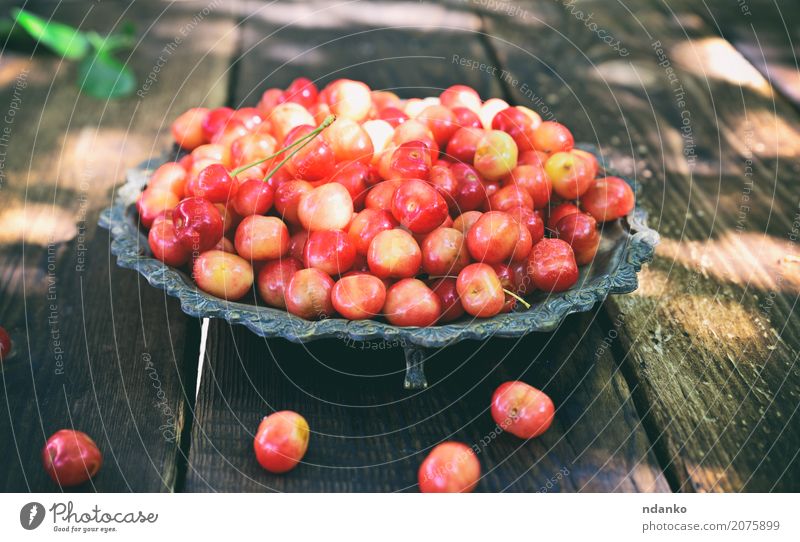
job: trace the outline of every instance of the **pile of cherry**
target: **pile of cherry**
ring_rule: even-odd
[[[598,163],[593,155],[575,148],[572,134],[562,123],[542,121],[535,111],[494,98],[483,102],[476,91],[460,84],[446,89],[436,98],[402,100],[392,92],[372,91],[364,83],[340,78],[319,91],[312,81],[300,77],[285,90],[267,89],[256,108],[193,108],[180,115],[171,126],[175,142],[189,154],[156,169],[137,203],[141,224],[149,230],[149,244],[155,257],[171,266],[190,266],[198,288],[220,298],[237,301],[254,288],[264,303],[310,320],[338,315],[353,320],[383,316],[391,325],[426,326],[455,320],[464,314],[484,318],[511,310],[534,290],[553,292],[569,289],[578,280],[578,266],[591,263],[600,242],[599,224],[626,216],[634,206],[634,193],[625,181],[615,177],[598,178]]]

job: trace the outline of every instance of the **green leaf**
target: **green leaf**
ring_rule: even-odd
[[[103,52],[99,52],[94,56],[85,58],[79,65],[79,84],[83,92],[91,96],[105,99],[123,97],[129,95],[134,92],[136,84],[135,76],[129,68],[113,57]]]
[[[92,33],[89,33],[89,39],[96,51],[102,51],[110,54],[111,53],[121,49],[130,49],[135,43],[135,37],[125,34],[118,33],[109,35],[105,38],[100,38],[98,35],[99,41],[93,38]]]
[[[48,21],[22,9],[13,9],[12,14],[18,24],[28,32],[35,39],[66,59],[77,60],[85,58],[89,51],[89,43],[85,35],[73,27],[53,21]]]

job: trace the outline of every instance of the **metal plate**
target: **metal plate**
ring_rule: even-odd
[[[152,164],[146,163],[128,171],[126,182],[117,192],[113,206],[102,212],[99,224],[111,232],[111,250],[121,267],[134,269],[147,279],[150,284],[179,299],[184,312],[195,317],[223,318],[233,324],[241,324],[262,337],[281,337],[297,343],[326,338],[347,338],[360,341],[377,340],[402,341],[406,344],[435,348],[466,339],[479,340],[491,337],[518,337],[531,332],[551,331],[570,313],[587,311],[610,294],[619,294],[633,292],[638,287],[637,274],[643,264],[652,260],[659,235],[646,225],[647,212],[637,207],[625,218],[603,225],[601,245],[593,262],[581,268],[579,282],[568,291],[546,295],[537,292],[527,298],[532,307],[486,319],[468,319],[444,325],[427,327],[397,327],[378,320],[350,321],[339,317],[316,321],[307,321],[281,310],[260,305],[260,300],[253,294],[236,303],[217,298],[198,289],[186,272],[166,265],[152,257],[146,235],[139,229],[135,202],[153,170]],[[587,150],[599,157],[594,148],[582,145]],[[619,175],[605,168],[601,166],[607,175]]]

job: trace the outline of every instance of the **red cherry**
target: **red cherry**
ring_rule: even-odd
[[[454,321],[461,317],[465,312],[459,298],[456,286],[456,279],[452,278],[443,278],[434,282],[430,285],[431,289],[436,293],[440,300],[442,305],[442,314],[439,321],[441,323],[446,323]]]
[[[394,195],[396,191],[403,183],[400,179],[381,182],[373,186],[369,191],[365,200],[365,206],[370,209],[391,211]]]
[[[522,225],[526,226],[531,236],[532,243],[535,244],[544,237],[544,223],[540,215],[526,207],[514,207],[505,211],[509,214]]]
[[[192,197],[183,200],[177,204],[173,212],[173,221],[175,228],[175,233],[178,239],[184,247],[196,254],[213,248],[223,236],[223,219],[215,205],[204,198]]]
[[[211,109],[202,121],[202,130],[205,141],[210,142],[214,136],[224,128],[231,118],[234,112],[230,107],[218,107],[220,108]]]
[[[512,184],[523,188],[531,195],[533,202],[533,208],[540,209],[547,206],[550,200],[552,191],[552,184],[550,179],[542,166],[532,165],[519,165],[511,171],[504,181],[507,185]]]
[[[407,115],[401,110],[395,107],[387,107],[380,110],[378,116],[379,119],[387,121],[392,127],[396,127],[409,119],[408,115]]]
[[[285,294],[286,288],[290,280],[295,273],[303,268],[302,264],[294,258],[288,257],[268,262],[259,272],[257,278],[257,289],[259,294],[268,306],[286,309]]]
[[[369,134],[356,122],[347,118],[338,118],[335,122],[322,132],[321,136],[332,148],[337,162],[345,162],[358,161],[367,165],[371,163],[374,155],[374,148]]]
[[[353,200],[350,194],[344,186],[338,183],[331,183],[321,185],[301,197],[298,208],[298,217],[303,227],[310,231],[331,230],[345,229],[351,220],[354,210]]]
[[[291,411],[278,411],[264,418],[259,425],[253,444],[257,462],[266,470],[273,473],[284,473],[296,467],[306,453],[309,441],[310,431],[307,421],[298,413]]]
[[[49,437],[42,451],[42,459],[45,470],[52,480],[63,487],[75,486],[85,482],[97,474],[101,467],[103,462],[102,454],[94,441],[85,433],[74,430],[63,429],[58,431]]]
[[[492,211],[483,214],[470,229],[466,236],[468,249],[472,258],[480,262],[491,263],[507,262],[511,260],[520,239],[521,226],[508,213],[497,211]]]
[[[264,133],[251,133],[235,139],[231,144],[230,151],[231,162],[233,166],[238,167],[251,163],[269,156],[275,152],[277,143],[271,135]]]
[[[512,208],[519,207],[523,207],[529,209],[533,209],[533,199],[528,191],[522,187],[514,184],[510,184],[501,188],[489,198],[489,205],[492,210],[505,211]]]
[[[579,213],[580,209],[572,203],[568,202],[564,202],[556,206],[550,210],[549,217],[547,223],[547,227],[551,230],[555,231],[557,223],[564,217],[573,213]]]
[[[9,358],[12,352],[13,344],[10,336],[4,327],[0,327],[0,363]]]
[[[386,108],[392,107],[401,108],[403,105],[403,100],[393,92],[387,91],[372,91],[372,100],[376,110],[380,111]]]
[[[156,218],[148,234],[148,242],[154,257],[168,265],[176,267],[183,265],[188,262],[192,252],[181,244],[176,234],[171,212],[167,212]]]
[[[293,102],[298,103],[303,106],[309,108],[316,103],[319,93],[317,87],[310,79],[304,77],[300,77],[293,80],[281,97],[281,101],[286,102]]]
[[[353,265],[356,254],[355,246],[346,233],[339,230],[325,230],[311,232],[305,245],[304,254],[304,260],[305,266],[319,269],[329,275],[339,275],[349,270]]]
[[[372,106],[372,101],[370,88],[363,82],[346,79],[339,79],[329,84],[325,89],[324,88],[321,97],[330,107],[332,113],[339,117],[351,120],[357,122],[361,122],[367,119]]]
[[[483,137],[484,132],[481,128],[463,127],[456,131],[448,141],[445,152],[445,156],[470,165],[473,163],[474,158],[477,147]]]
[[[208,141],[204,136],[202,124],[209,111],[208,108],[198,108],[192,108],[183,113],[172,123],[171,128],[172,135],[176,143],[185,150],[190,151]]]
[[[518,239],[511,256],[511,262],[526,260],[532,249],[533,244],[532,240],[532,236],[526,225],[516,221],[519,229],[519,234]]]
[[[223,145],[229,147],[232,143],[234,141],[250,133],[241,120],[235,120],[232,116],[225,125],[216,133],[211,137],[211,142]]]
[[[414,233],[427,233],[442,225],[448,215],[448,209],[446,201],[437,191],[426,182],[418,180],[409,180],[400,185],[394,194],[392,202],[392,214],[400,223]]]
[[[529,150],[520,153],[518,160],[518,165],[529,165],[538,166],[543,168],[545,162],[548,157],[548,154],[542,151],[534,150]]]
[[[430,184],[443,196],[449,207],[453,208],[457,205],[455,199],[458,189],[458,182],[449,164],[440,162],[432,166],[430,173],[429,180]]]
[[[201,290],[217,297],[231,301],[241,299],[251,290],[254,278],[253,268],[245,259],[235,254],[217,250],[209,250],[199,255],[194,261],[192,275],[197,285]]]
[[[187,174],[185,169],[178,162],[168,162],[158,167],[149,180],[147,186],[151,190],[160,190],[171,191],[180,199],[184,197]]]
[[[230,158],[230,153],[227,147],[219,144],[209,143],[197,147],[191,152],[192,162],[192,167],[196,174],[209,163],[202,163],[208,160],[219,163],[227,164]]]
[[[235,110],[230,119],[229,123],[239,123],[245,127],[249,131],[257,130],[262,123],[264,119],[259,110],[253,107],[245,107]]]
[[[380,232],[393,229],[398,226],[398,223],[391,214],[387,211],[371,209],[367,208],[358,213],[351,222],[348,229],[348,234],[358,253],[366,256],[368,252],[370,244],[376,235]]]
[[[290,313],[305,319],[314,320],[325,318],[334,314],[335,310],[331,301],[331,293],[334,283],[330,276],[318,269],[311,268],[297,271],[290,280],[285,292],[286,308]]]
[[[571,150],[574,145],[574,138],[571,132],[563,125],[557,122],[551,121],[545,121],[535,129],[533,136],[533,143],[536,150],[543,151],[549,154]]]
[[[583,213],[572,213],[562,218],[557,222],[555,230],[557,237],[569,243],[575,254],[575,260],[578,265],[586,265],[592,261],[597,251],[600,241],[600,236],[595,219],[590,215]]]
[[[518,150],[514,141],[507,133],[499,130],[486,131],[479,142],[474,155],[473,164],[476,170],[487,180],[498,180],[506,176],[517,166]]]
[[[534,149],[533,140],[533,135],[535,129],[533,119],[521,110],[515,107],[509,107],[498,112],[494,117],[492,121],[492,128],[508,133],[513,139],[517,146],[520,153]]]
[[[400,144],[391,155],[387,180],[396,179],[412,179],[427,180],[431,167],[430,154],[427,147],[422,141],[414,140]]]
[[[314,188],[309,182],[301,180],[291,180],[279,185],[275,191],[274,198],[274,205],[276,210],[285,221],[292,224],[300,224],[298,213],[300,201],[302,197],[310,193]]]
[[[499,278],[492,267],[483,263],[475,263],[467,266],[459,273],[456,285],[458,294],[465,311],[473,316],[484,318],[495,316],[502,310],[505,302],[505,294]]]
[[[421,493],[468,493],[473,491],[479,481],[481,474],[480,464],[474,451],[466,445],[458,442],[445,442],[435,447],[421,464],[418,473],[418,481]]]
[[[465,235],[466,235],[469,230],[477,221],[483,213],[479,211],[468,211],[458,216],[454,221],[452,227],[460,231]]]
[[[187,196],[204,198],[213,203],[226,203],[234,198],[238,190],[238,182],[231,177],[225,167],[221,164],[211,164],[204,168],[197,177],[189,180],[186,186]]]
[[[473,88],[463,85],[454,85],[444,90],[440,95],[440,103],[445,106],[452,109],[458,107],[464,107],[477,113],[480,109],[482,102],[479,94]]]
[[[439,297],[422,281],[414,278],[406,278],[397,282],[388,289],[384,306],[384,313],[390,324],[398,326],[413,326],[424,327],[432,325],[441,317],[442,307]]]
[[[240,184],[236,196],[233,201],[233,206],[236,213],[242,216],[257,215],[265,214],[272,207],[274,196],[273,188],[268,184],[259,179],[250,179]]]
[[[457,189],[455,199],[455,210],[459,213],[476,210],[481,208],[488,203],[488,194],[479,174],[470,166],[466,164],[459,163],[451,165],[451,169],[457,183]]]
[[[286,165],[288,171],[295,177],[310,181],[315,181],[325,178],[334,172],[335,159],[332,147],[322,137],[316,137],[301,148],[290,158]],[[288,147],[303,137],[314,131],[315,127],[308,125],[301,125],[293,128],[287,135],[282,147]]]
[[[270,88],[263,93],[261,98],[258,103],[257,108],[264,117],[268,117],[277,105],[283,102],[284,91],[277,88]]]
[[[371,318],[379,315],[383,308],[386,297],[386,288],[383,282],[375,276],[362,273],[343,277],[334,285],[331,297],[333,305],[337,312],[349,320],[358,320]]]
[[[304,250],[308,237],[308,232],[304,230],[300,230],[291,235],[289,246],[289,256],[301,262],[304,258]]]
[[[551,239],[545,238],[538,242],[531,251],[528,262],[528,271],[536,288],[549,292],[559,292],[569,289],[577,282],[579,274],[573,251],[569,244],[560,239]]]
[[[510,273],[512,288],[508,288],[521,296],[525,296],[534,291],[535,287],[528,273],[528,263],[527,259],[522,261],[512,262],[507,266]]]
[[[584,159],[588,166],[589,170],[589,174],[592,179],[596,178],[600,168],[599,163],[597,157],[593,153],[580,149],[574,149],[573,147],[572,152],[575,154]]]
[[[552,400],[543,392],[521,381],[510,381],[504,383],[497,388],[493,394],[491,410],[493,419],[500,428],[520,438],[527,439],[538,437],[546,431],[552,423],[555,409]]]
[[[440,105],[432,105],[423,110],[417,118],[427,124],[433,135],[434,139],[440,147],[446,145],[449,140],[459,128],[455,114],[447,107]]]
[[[257,260],[270,260],[279,258],[287,254],[289,249],[289,234],[288,229],[284,222],[277,217],[256,215],[249,215],[237,226],[234,243],[237,253],[248,261]]]
[[[139,195],[137,202],[137,209],[142,226],[149,229],[156,217],[174,208],[179,203],[179,198],[175,193],[170,190],[147,188]]]
[[[553,185],[553,191],[563,199],[572,200],[579,198],[587,191],[593,182],[594,176],[590,163],[580,155],[571,151],[554,153],[548,158],[545,164],[545,169]]]
[[[597,180],[581,197],[581,207],[598,221],[603,222],[618,219],[628,214],[633,210],[635,203],[634,193],[629,184],[619,177],[605,177]]]
[[[380,278],[403,278],[415,276],[419,270],[422,258],[421,251],[416,241],[407,231],[397,229],[380,232],[375,236],[370,244],[367,256],[370,270],[374,275]]]
[[[359,209],[363,208],[368,191],[367,189],[370,175],[370,168],[360,162],[350,162],[337,164],[332,175],[329,177],[328,182],[335,182],[340,184],[345,187],[350,194],[353,201],[353,205],[355,209]]]
[[[393,144],[399,146],[407,142],[416,141],[422,142],[427,149],[430,155],[430,163],[435,162],[438,158],[440,148],[433,137],[433,133],[423,121],[415,119],[412,119],[402,124],[395,129],[392,139]]]
[[[458,128],[462,128],[466,127],[482,129],[483,127],[480,118],[474,111],[464,107],[456,107],[452,109],[452,111],[456,118],[456,125]]]
[[[428,234],[421,245],[422,257],[422,267],[425,272],[432,276],[457,275],[464,267],[470,263],[470,256],[465,245],[465,237],[458,229],[440,227]]]

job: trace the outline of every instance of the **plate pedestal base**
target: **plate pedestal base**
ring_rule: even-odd
[[[424,369],[424,363],[430,352],[428,349],[416,346],[406,346],[404,349],[406,364],[406,370],[404,384],[405,389],[412,390],[418,390],[425,389],[427,385]]]

